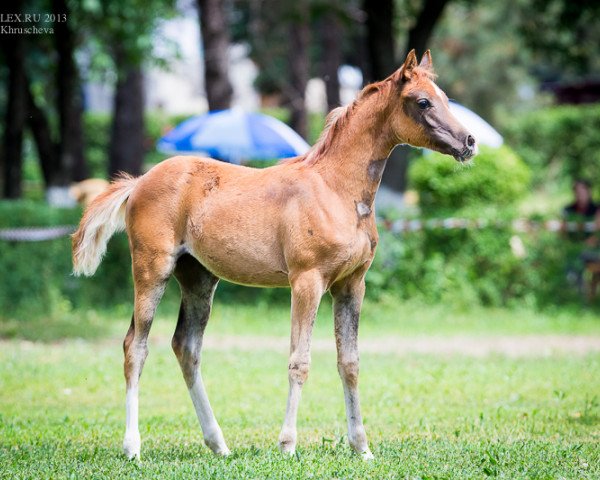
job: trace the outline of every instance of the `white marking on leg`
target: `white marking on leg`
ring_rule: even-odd
[[[127,388],[126,399],[126,431],[123,444],[123,449],[126,456],[130,459],[140,457],[141,440],[138,425],[138,386]]]
[[[189,390],[192,401],[195,408],[198,419],[200,423],[206,445],[215,453],[221,455],[229,455],[230,452],[224,440],[224,436],[211,407],[201,376],[199,372],[192,386]]]
[[[297,430],[296,426],[297,422],[297,414],[299,405],[301,398],[301,384],[290,379],[290,384],[286,409],[286,413],[282,429],[279,438],[279,445],[282,452],[286,454],[293,455],[295,452],[295,448],[297,440]]]

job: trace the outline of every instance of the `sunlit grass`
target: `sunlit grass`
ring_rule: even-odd
[[[421,356],[362,355],[361,386],[365,422],[376,460],[365,464],[351,454],[346,444],[343,399],[332,353],[314,353],[310,378],[305,387],[299,417],[299,454],[291,459],[284,459],[276,449],[276,439],[284,411],[287,385],[287,360],[285,352],[249,352],[206,350],[202,359],[206,386],[233,455],[226,459],[214,457],[202,443],[202,437],[177,363],[167,343],[152,344],[141,382],[140,423],[142,442],[142,463],[126,461],[119,452],[124,426],[124,392],[121,349],[117,342],[72,341],[50,344],[3,341],[0,358],[0,478],[114,478],[118,477],[159,478],[483,478],[494,475],[506,478],[598,478],[600,474],[599,424],[600,355],[518,359]]]
[[[465,310],[449,307],[442,304],[426,305],[421,302],[403,302],[390,295],[378,301],[366,301],[362,311],[361,326],[361,337],[400,336],[451,336],[456,334],[477,336],[525,334],[529,335],[548,334],[591,334],[600,335],[600,323],[597,312],[583,307],[570,309],[561,308],[538,311],[524,307],[511,309],[475,307]],[[38,315],[4,319],[0,323],[0,337],[51,341],[63,338],[102,338],[123,337],[129,325],[132,306],[122,305],[109,310],[81,309],[47,317]],[[261,301],[254,304],[220,300],[217,296],[208,329],[208,335],[251,335],[288,336],[290,327],[289,306],[281,301]],[[175,328],[178,305],[168,302],[159,307],[151,335],[170,336]],[[325,295],[315,325],[315,337],[320,338],[333,338],[333,326],[331,300]]]

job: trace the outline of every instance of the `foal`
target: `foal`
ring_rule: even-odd
[[[135,298],[133,317],[124,341],[126,392],[126,430],[123,447],[127,457],[139,457],[141,441],[138,426],[138,383],[148,351],[147,338],[156,308],[170,275],[174,275],[181,287],[182,300],[172,346],[180,365],[208,447],[215,453],[225,455],[230,453],[206,395],[199,368],[203,335],[209,316],[214,292],[220,277],[244,285],[291,287],[291,340],[288,371],[289,391],[285,418],[279,438],[281,451],[292,454],[296,446],[296,420],[301,391],[309,373],[311,331],[321,296],[328,291],[332,294],[338,365],[345,397],[349,444],[365,458],[371,458],[360,410],[358,388],[359,358],[357,344],[359,316],[365,290],[365,275],[373,259],[378,239],[373,203],[390,150],[398,143],[431,148],[464,161],[475,154],[475,140],[450,113],[446,96],[434,83],[431,57],[428,50],[418,63],[413,49],[400,69],[383,81],[365,87],[352,105],[334,110],[318,143],[305,155],[262,170],[243,167],[197,157],[175,157],[160,163],[140,178],[124,177],[116,181],[88,207],[73,238],[73,261],[75,274],[93,275],[99,264],[111,234],[126,228],[132,257]]]

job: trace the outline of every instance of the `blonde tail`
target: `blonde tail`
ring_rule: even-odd
[[[94,274],[105,254],[108,241],[114,233],[125,229],[125,205],[136,184],[138,179],[124,174],[122,177],[110,184],[108,188],[96,198],[87,207],[77,230],[72,236],[73,273],[77,276],[81,275],[90,276]]]

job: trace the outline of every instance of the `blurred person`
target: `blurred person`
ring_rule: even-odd
[[[574,202],[566,206],[563,210],[563,218],[565,221],[590,222],[595,222],[596,226],[595,231],[591,232],[579,231],[567,232],[567,238],[579,246],[576,259],[571,264],[568,270],[567,277],[570,282],[577,285],[580,290],[583,291],[583,276],[585,269],[589,264],[596,263],[600,263],[600,245],[597,235],[600,224],[600,206],[592,199],[591,184],[588,180],[578,179],[573,184]]]

